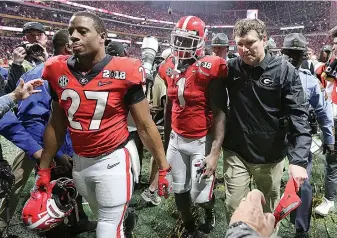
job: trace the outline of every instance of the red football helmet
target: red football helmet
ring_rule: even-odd
[[[70,215],[71,212],[76,205],[76,201],[75,200],[78,194],[72,179],[66,178],[59,178],[59,179],[51,181],[48,187],[44,190],[36,189],[31,192],[31,196],[25,205],[22,211],[22,219],[24,224],[30,229],[41,231],[47,231],[56,226],[62,223],[65,218]]]
[[[173,55],[179,60],[184,60],[193,58],[196,59],[199,57],[204,55],[205,38],[207,34],[207,30],[204,22],[200,18],[193,16],[186,16],[177,21],[176,25],[171,34],[171,44]]]

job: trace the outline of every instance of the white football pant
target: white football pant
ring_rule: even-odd
[[[75,185],[79,193],[85,198],[94,214],[97,218],[98,222],[96,233],[97,238],[124,238],[123,224],[124,216],[128,203],[131,198],[133,190],[133,178],[131,157],[127,147],[132,147],[132,141],[124,148],[115,150],[111,154],[107,154],[92,158],[87,158],[74,154],[73,158],[74,162],[73,173],[73,177]]]
[[[199,181],[198,179],[197,172],[198,168],[195,164],[200,164],[209,153],[211,149],[212,139],[211,135],[208,135],[199,139],[190,139],[182,137],[172,130],[167,153],[167,159],[172,168],[171,173],[173,181],[172,185],[174,193],[184,193],[190,191],[192,200],[192,202],[199,203],[204,203],[210,201],[212,197],[215,178],[214,176]]]

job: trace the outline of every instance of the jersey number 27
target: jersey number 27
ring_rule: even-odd
[[[90,120],[89,130],[98,130],[100,127],[101,121],[107,104],[109,93],[110,92],[94,91],[84,91],[84,94],[87,100],[96,100],[96,105],[91,121]],[[64,100],[68,100],[68,98],[71,98],[71,104],[68,110],[68,118],[70,126],[74,129],[79,130],[83,130],[83,128],[80,122],[76,121],[74,121],[74,115],[77,111],[80,105],[81,101],[80,95],[74,90],[70,89],[67,89],[62,92],[61,99]]]

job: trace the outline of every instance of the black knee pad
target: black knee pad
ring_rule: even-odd
[[[175,198],[176,208],[177,206],[178,211],[182,211],[187,209],[191,210],[190,209],[192,203],[191,199],[190,192],[187,192],[183,193],[179,193],[181,194],[176,193],[174,194]]]
[[[190,192],[184,192],[186,193],[176,194],[175,192],[175,200],[177,208],[180,214],[183,221],[184,226],[186,230],[188,230],[193,231],[195,228],[195,220],[192,213],[191,208],[192,203],[191,199]]]

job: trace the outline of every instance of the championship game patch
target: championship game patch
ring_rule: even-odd
[[[67,86],[69,81],[70,80],[66,77],[68,76],[63,75],[59,77],[58,82],[59,86],[63,88]]]

